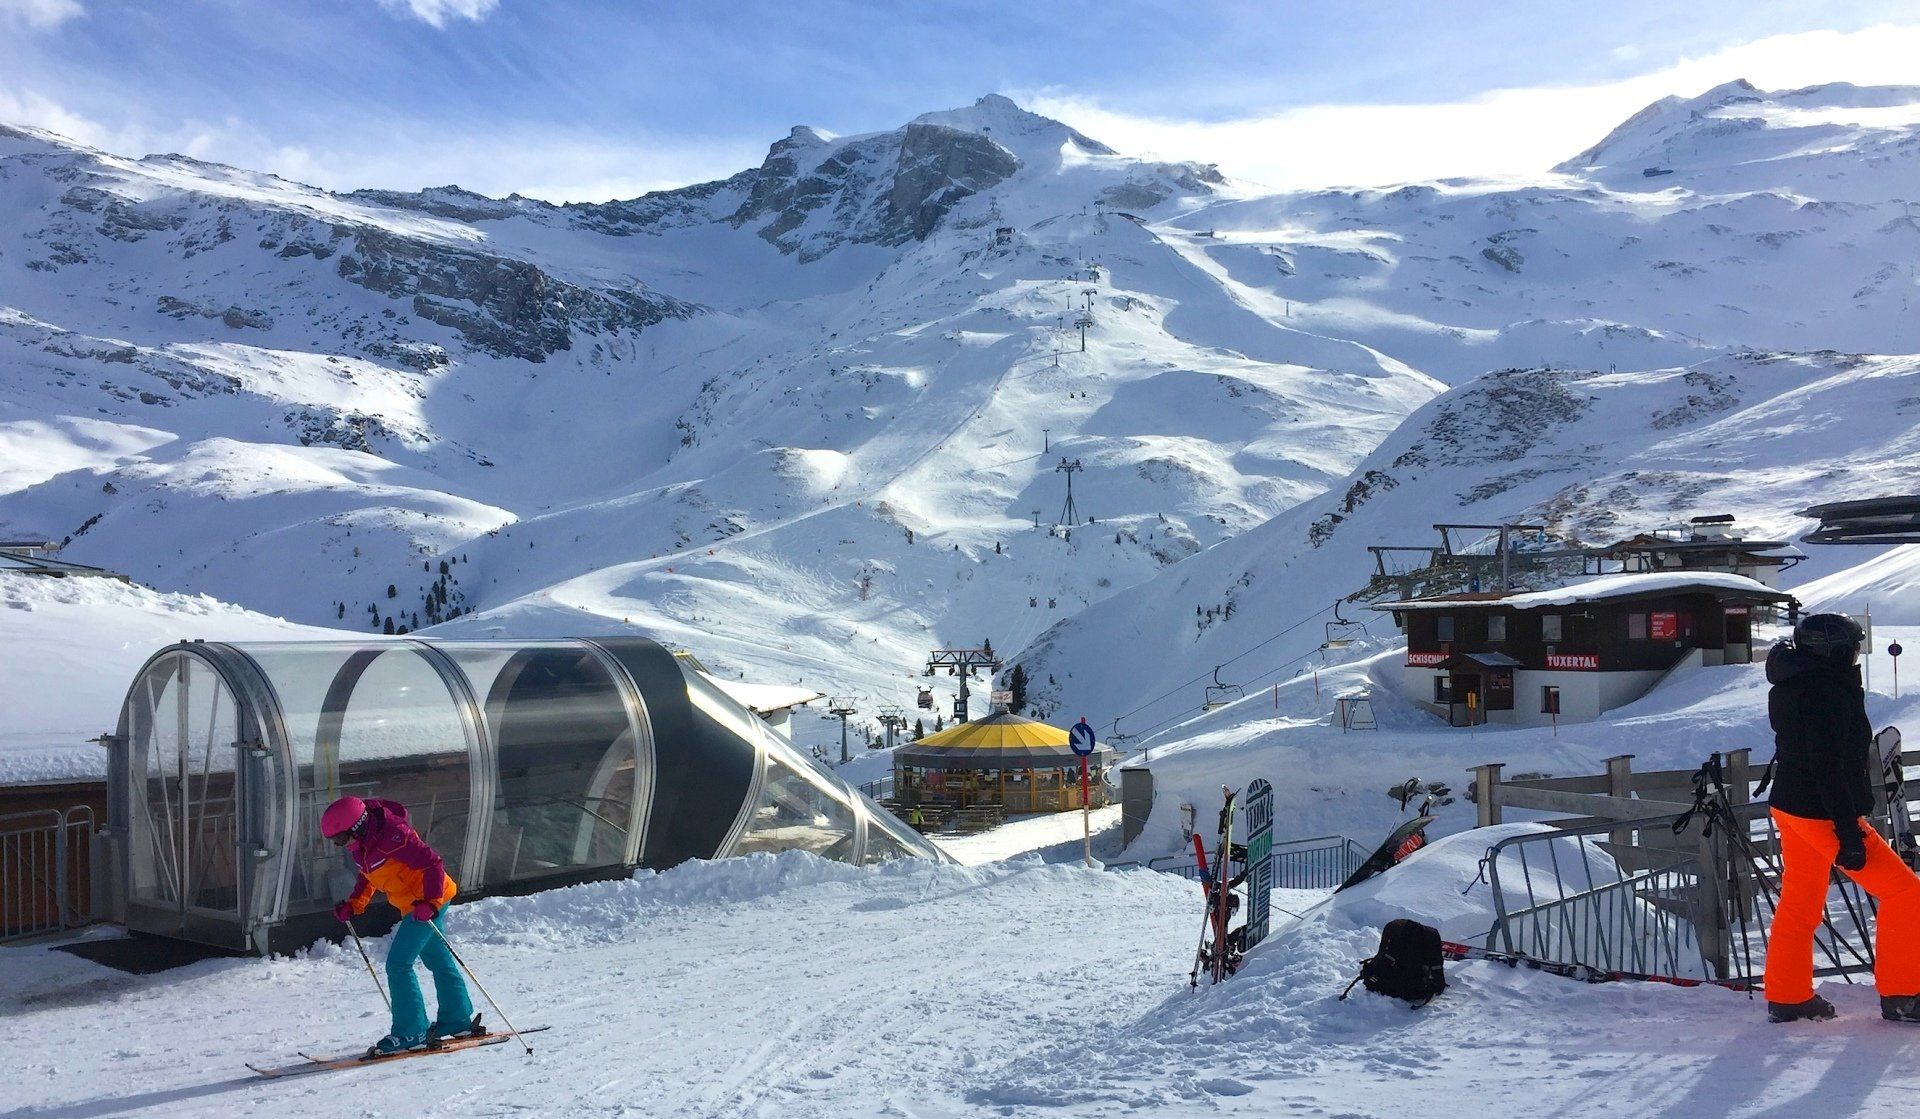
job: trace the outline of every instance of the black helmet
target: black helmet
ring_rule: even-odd
[[[1839,662],[1850,663],[1860,650],[1866,635],[1861,627],[1849,617],[1832,613],[1819,613],[1803,617],[1794,628],[1793,642],[1797,648],[1811,655]]]

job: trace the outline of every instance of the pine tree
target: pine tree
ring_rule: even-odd
[[[390,615],[384,619],[383,628],[383,633],[387,635],[393,635],[395,631],[394,621]]]
[[[386,595],[390,600],[397,596],[397,590],[395,585],[390,583],[387,588]]]
[[[1008,687],[1010,694],[1009,711],[1014,714],[1022,714],[1027,703],[1028,676],[1023,666],[1016,663],[1011,670],[1008,681]]]
[[[925,732],[923,720],[916,718],[913,727],[912,737],[915,741],[924,736]]]

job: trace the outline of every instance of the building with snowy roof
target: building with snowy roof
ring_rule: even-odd
[[[794,746],[696,663],[642,637],[516,641],[400,640],[229,644],[194,641],[169,646],[145,662],[127,695],[110,749],[106,843],[111,917],[131,930],[236,950],[286,951],[340,930],[329,911],[353,883],[347,857],[319,834],[323,807],[342,795],[377,796],[403,803],[416,830],[444,857],[463,898],[525,892],[716,857],[798,849],[852,864],[941,855],[919,835]],[[795,696],[757,692],[748,698],[779,709]]]
[[[1078,756],[1072,751],[1068,731],[1037,720],[999,710],[988,717],[959,724],[899,747],[894,752],[895,794],[904,803],[956,808],[998,807],[1014,814],[1065,811],[1083,808]],[[1114,761],[1113,751],[1101,746],[1089,758],[1091,808],[1106,804],[1105,771]]]
[[[1491,722],[1521,725],[1590,721],[1647,693],[1668,673],[1684,665],[1744,664],[1754,660],[1753,623],[1757,612],[1795,603],[1792,597],[1745,576],[1722,573],[1673,573],[1604,575],[1551,590],[1452,594],[1377,604],[1372,608],[1391,613],[1409,641],[1401,687],[1407,699],[1456,726]]]
[[[0,572],[56,578],[85,577],[109,578],[123,582],[132,581],[126,575],[103,568],[64,561],[53,557],[60,547],[56,542],[30,540],[26,541],[0,541]]]

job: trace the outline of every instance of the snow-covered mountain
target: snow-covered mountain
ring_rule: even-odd
[[[844,137],[797,127],[756,167],[724,180],[607,204],[557,206],[458,190],[336,193],[176,156],[125,159],[22,128],[0,134],[0,531],[68,539],[67,558],[113,567],[164,590],[205,593],[309,625],[525,634],[642,629],[695,648],[714,668],[902,703],[929,646],[991,638],[1002,653],[1020,651],[1060,619],[1137,586],[1035,654],[1034,666],[1073,673],[1051,696],[1108,710],[1148,680],[1062,661],[1068,645],[1154,637],[1147,676],[1186,676],[1195,593],[1215,604],[1273,541],[1282,567],[1303,533],[1368,475],[1354,467],[1445,386],[1503,366],[1689,370],[1620,380],[1606,412],[1638,420],[1702,395],[1701,424],[1722,402],[1694,381],[1746,380],[1758,350],[1914,352],[1911,196],[1920,92],[1832,87],[1770,95],[1737,85],[1649,108],[1581,157],[1530,182],[1442,182],[1395,189],[1270,195],[1199,165],[1140,161],[996,96],[886,132]],[[1592,379],[1536,373],[1465,389],[1504,398],[1520,380],[1579,396]],[[1048,533],[1064,502],[1063,458],[1078,461],[1075,504],[1099,524]],[[1615,429],[1594,423],[1580,469],[1605,474]],[[1781,358],[1794,377],[1840,377],[1848,358]],[[1313,602],[1348,589],[1344,568],[1315,575]],[[1572,470],[1540,477],[1538,501],[1589,478]],[[1742,408],[1785,391],[1733,388]]]
[[[1256,688],[1288,680],[1342,655],[1322,652],[1335,599],[1390,594],[1391,586],[1369,586],[1376,567],[1369,546],[1433,546],[1436,522],[1545,525],[1552,545],[1602,545],[1703,514],[1732,513],[1754,537],[1790,540],[1817,526],[1794,513],[1823,500],[1920,490],[1920,358],[1743,353],[1676,368],[1632,373],[1535,369],[1492,372],[1430,401],[1331,491],[1079,615],[1039,639],[1022,658],[1031,674],[1049,682],[1034,693],[1043,705],[1123,715],[1120,732],[1142,733],[1199,715],[1207,667],[1225,662],[1222,680]],[[1872,578],[1855,580],[1854,593],[1889,623],[1920,624],[1920,600],[1872,590],[1907,585],[1918,559],[1895,551]],[[1786,574],[1794,587],[1874,557],[1884,549],[1808,547],[1806,560]],[[1383,640],[1394,635],[1392,622],[1352,603],[1343,611]],[[1159,649],[1162,656],[1118,665],[1095,651],[1123,645]]]

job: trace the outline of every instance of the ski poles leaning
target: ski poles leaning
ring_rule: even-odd
[[[430,921],[426,924],[447,949],[457,963],[490,1004],[508,1030],[522,1045],[528,1055],[532,1055],[533,1050],[471,969],[436,924]],[[345,920],[345,924],[389,1012],[392,1008],[391,1000],[374,967],[357,929],[351,920]]]
[[[528,1056],[533,1054],[533,1049],[514,1026],[478,978],[436,924],[428,922],[429,927],[447,948],[449,952],[499,1016],[510,1034],[517,1038]]]
[[[392,1012],[391,1000],[374,967],[371,962],[370,956],[352,921],[347,919],[345,923],[354,942],[390,1014]]]

